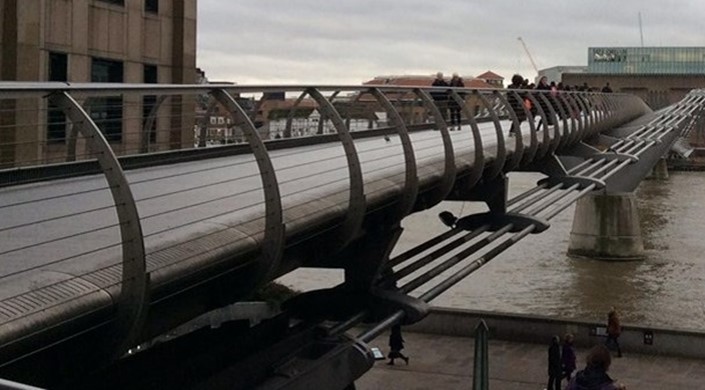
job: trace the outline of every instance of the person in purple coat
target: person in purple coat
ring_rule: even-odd
[[[563,378],[570,380],[572,375],[576,368],[576,355],[575,350],[573,346],[574,337],[571,333],[567,333],[564,337],[562,349],[562,364]]]
[[[569,382],[566,390],[625,390],[626,386],[615,382],[607,373],[611,363],[611,355],[609,350],[603,345],[597,345],[590,350],[586,360],[587,362],[585,369],[578,371],[576,375]]]

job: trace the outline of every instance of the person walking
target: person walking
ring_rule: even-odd
[[[547,390],[561,390],[561,384],[562,372],[561,361],[560,336],[553,336],[548,349],[548,378]]]
[[[538,84],[536,85],[535,90],[543,91],[542,93],[545,97],[545,99],[539,96],[536,96],[540,107],[546,116],[547,122],[548,125],[552,125],[553,119],[548,105],[546,101],[551,98],[550,93],[552,89],[551,85],[549,84],[546,76],[542,76],[539,80]],[[536,131],[540,131],[544,124],[542,117],[536,128]],[[531,114],[534,115],[534,113]]]
[[[400,358],[405,361],[407,366],[409,362],[409,358],[401,353],[404,348],[404,341],[401,333],[401,329],[400,325],[396,324],[391,328],[391,332],[389,338],[389,343],[390,351],[388,355],[390,361],[386,364],[390,365],[394,365],[394,359]]]
[[[448,121],[448,94],[447,89],[443,91],[432,91],[431,95],[444,120]],[[433,87],[447,87],[450,85],[444,80],[442,72],[438,72],[432,84]]]
[[[611,358],[609,350],[603,345],[597,345],[590,350],[586,360],[586,367],[582,370],[578,371],[574,377],[569,382],[565,390],[626,390],[626,386],[615,382],[607,373],[611,363]]]
[[[461,117],[461,108],[459,104],[450,95],[448,98],[448,103],[450,114],[450,118],[451,130],[454,130],[457,125],[457,130],[461,129],[460,123]],[[452,87],[460,88],[464,87],[464,83],[461,77],[456,73],[454,73],[450,81],[449,86]]]
[[[562,364],[562,378],[569,380],[571,379],[572,375],[576,368],[576,355],[575,350],[573,346],[574,337],[572,333],[567,333],[564,337],[561,356]]]
[[[618,339],[621,334],[621,325],[619,315],[617,309],[613,306],[608,314],[607,329],[607,338],[604,344],[609,348],[616,348],[617,354],[618,357],[622,357],[622,352],[619,343]]]
[[[521,126],[521,123],[527,119],[526,112],[524,106],[524,98],[522,93],[517,93],[514,91],[507,91],[507,100],[509,107],[514,113],[516,115],[519,126]],[[524,84],[524,79],[520,74],[516,74],[511,79],[512,83],[506,88],[513,90],[524,89],[523,82]],[[512,126],[508,134],[513,135],[519,131],[515,123],[512,123]]]

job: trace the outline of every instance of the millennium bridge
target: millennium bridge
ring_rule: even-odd
[[[596,229],[622,229],[630,223],[628,196],[688,132],[700,125],[705,93],[693,90],[681,102],[655,112],[636,96],[615,93],[375,86],[280,86],[0,83],[2,134],[0,148],[0,375],[6,387],[105,388],[348,388],[373,365],[374,357],[367,343],[393,325],[415,323],[427,315],[428,303],[520,240],[550,228],[550,220],[578,200],[590,199],[584,217]],[[278,313],[256,325],[231,320],[217,329],[200,329],[165,342],[163,335],[207,312],[250,299],[263,285],[300,267],[343,268],[346,280],[337,287],[300,294],[286,301]],[[444,201],[484,201],[489,211],[460,218],[444,211],[440,216],[448,231],[392,258],[404,217],[427,209]],[[610,241],[609,236],[630,236],[612,230],[581,234],[570,247],[577,254],[620,259],[638,257],[638,236],[627,242]],[[533,189],[509,198],[507,172],[536,171],[546,175]],[[216,113],[226,119],[226,136],[215,146],[205,121]],[[265,120],[261,116],[262,108],[287,101]],[[459,124],[448,121],[448,110],[459,112]]]

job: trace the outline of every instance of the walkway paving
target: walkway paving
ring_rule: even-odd
[[[361,390],[384,389],[388,390],[439,389],[472,389],[474,340],[470,338],[432,335],[406,332],[404,336],[406,343],[405,354],[410,357],[409,366],[398,360],[395,366],[388,366],[385,361],[377,361],[376,366],[356,382],[356,389]],[[609,373],[616,380],[627,385],[628,390],[705,389],[705,360],[634,354],[624,351],[624,358],[614,358]],[[491,340],[489,344],[490,366],[490,390],[519,390],[544,389],[547,381],[547,346]],[[384,353],[388,352],[387,335],[382,335],[369,344],[381,349]],[[583,368],[587,349],[577,349],[578,367]]]

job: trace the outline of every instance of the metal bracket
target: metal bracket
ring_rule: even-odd
[[[295,296],[283,304],[283,309],[297,317],[322,320],[343,321],[363,311],[368,313],[365,321],[373,323],[378,322],[399,310],[405,311],[402,325],[412,324],[419,321],[427,315],[429,310],[429,305],[422,300],[398,292],[373,288],[368,291],[362,291],[345,288],[342,284],[333,288],[309,291]]]

